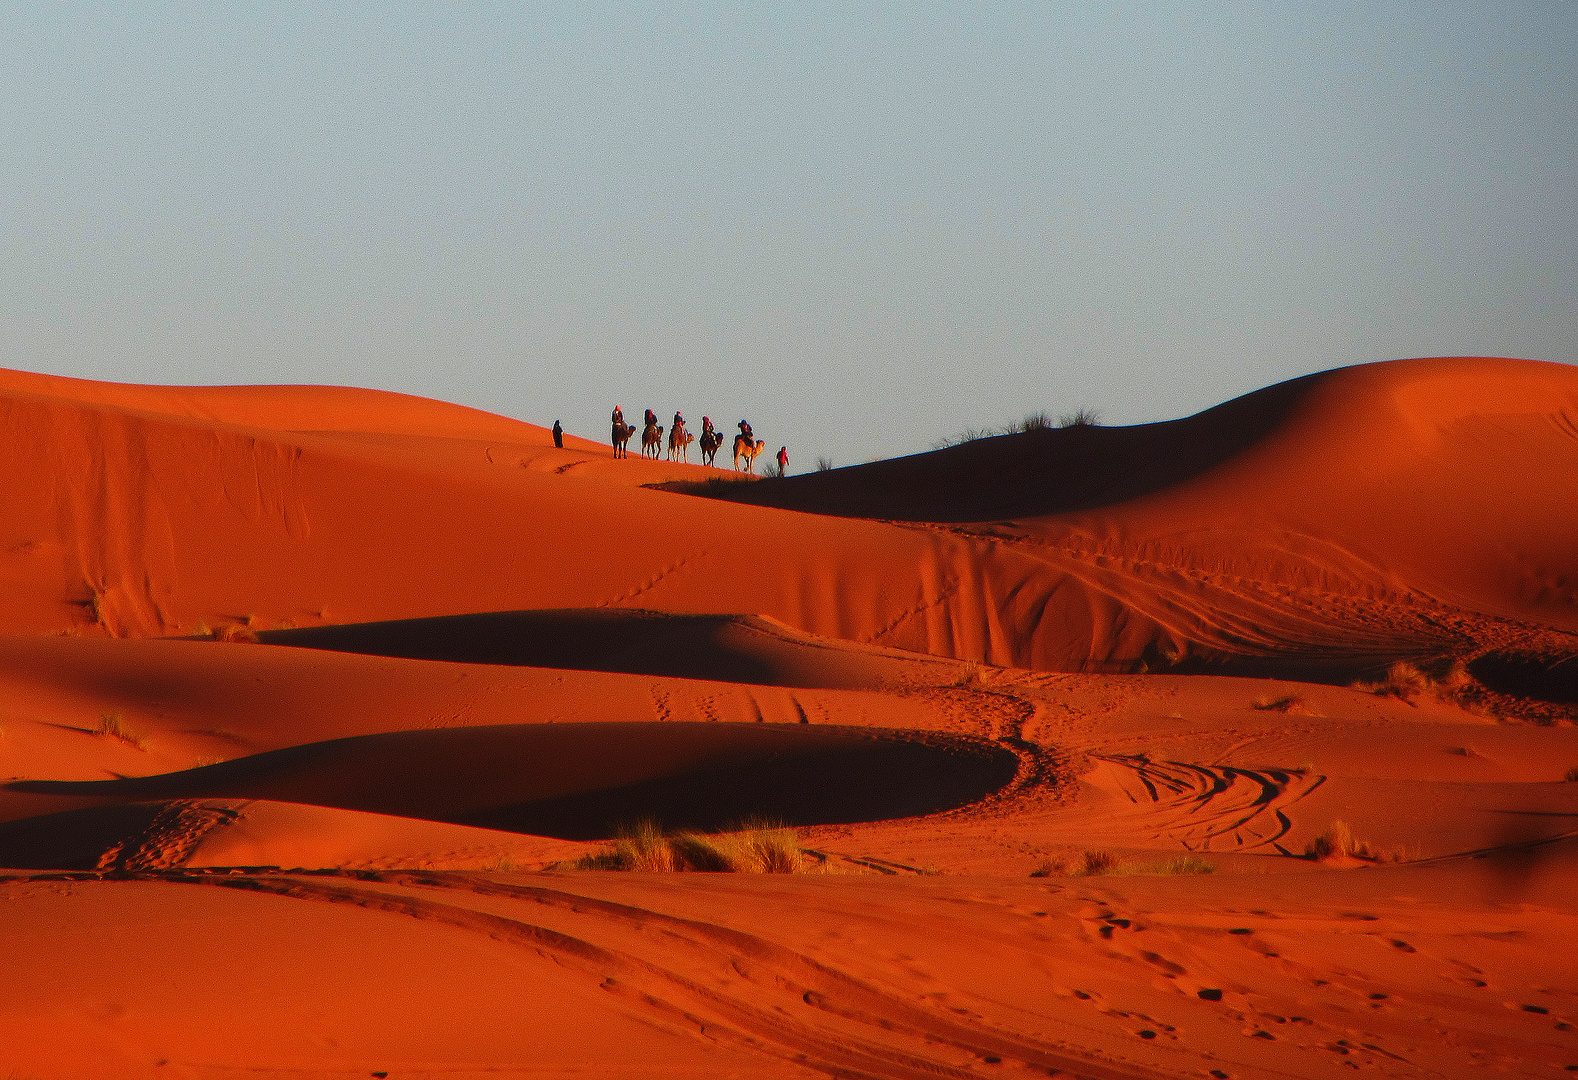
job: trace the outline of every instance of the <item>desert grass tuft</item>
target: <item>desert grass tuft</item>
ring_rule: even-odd
[[[1101,418],[1099,412],[1093,408],[1081,406],[1073,412],[1060,415],[1058,419],[1058,426],[1065,429],[1070,428],[1092,427],[1099,426]]]
[[[833,460],[829,457],[822,456],[817,458],[817,471],[822,472],[832,471],[834,467]]]
[[[1578,767],[1571,767],[1565,771],[1564,780],[1567,782],[1578,782]]]
[[[1053,422],[1050,416],[1044,412],[1038,412],[1026,416],[1018,425],[1019,432],[1024,433],[1047,430],[1053,428]]]
[[[1268,696],[1257,699],[1252,706],[1255,710],[1286,713],[1290,712],[1303,705],[1303,701],[1301,697],[1289,695],[1275,698]]]
[[[103,713],[93,733],[100,736],[113,738],[139,749],[143,749],[144,737],[125,726],[122,715],[118,713]]]
[[[1466,707],[1482,705],[1483,690],[1462,661],[1453,661],[1444,671],[1431,672],[1414,663],[1402,661],[1391,664],[1381,679],[1373,681],[1358,681],[1351,684],[1350,688],[1384,697],[1390,696],[1412,705],[1416,698],[1428,697]]]
[[[1112,852],[1103,850],[1084,851],[1072,859],[1047,857],[1030,873],[1031,877],[1133,876],[1198,875],[1214,873],[1216,866],[1194,854],[1185,855],[1158,862],[1136,863],[1121,863]]]
[[[774,821],[746,821],[738,829],[714,835],[685,831],[666,836],[654,822],[644,821],[615,837],[603,850],[583,857],[574,864],[575,869],[662,872],[804,873],[811,865],[800,847],[798,833]]]
[[[1341,859],[1353,859],[1371,862],[1406,862],[1417,856],[1401,850],[1381,850],[1355,838],[1349,825],[1342,821],[1333,821],[1329,827],[1306,846],[1304,857],[1316,861],[1327,861]]]
[[[1127,865],[1120,868],[1113,872],[1126,876],[1149,875],[1167,876],[1188,875],[1202,875],[1215,873],[1217,866],[1193,854],[1175,857],[1161,862]]]
[[[1105,850],[1088,850],[1083,852],[1076,858],[1067,871],[1068,876],[1097,876],[1113,874],[1118,864],[1116,857],[1112,852]]]

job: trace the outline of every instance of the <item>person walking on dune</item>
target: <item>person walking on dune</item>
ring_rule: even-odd
[[[781,477],[785,475],[789,459],[786,447],[781,447],[776,457],[778,468],[778,475]]]
[[[554,444],[556,448],[563,448],[563,429],[560,421],[556,420],[552,429],[552,433]]]

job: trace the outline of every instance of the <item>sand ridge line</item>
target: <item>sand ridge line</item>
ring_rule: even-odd
[[[506,884],[466,873],[413,871],[287,870],[267,874],[235,873],[217,870],[0,875],[0,881],[135,881],[209,885],[266,893],[286,898],[349,905],[438,923],[529,948],[551,962],[583,971],[630,1006],[655,1012],[669,1030],[718,1039],[850,1080],[968,1080],[980,1074],[925,1055],[926,1047],[938,1044],[994,1062],[1008,1058],[1087,1080],[1164,1080],[1171,1075],[1133,1064],[1115,1065],[982,1025],[970,1026],[891,995],[793,950],[742,931],[559,890]],[[409,888],[469,892],[480,896],[529,901],[578,916],[596,915],[694,953],[699,948],[727,973],[721,984],[732,987],[740,976],[764,1002],[758,1005],[630,953],[532,923],[421,897],[314,881],[325,877]],[[897,1046],[876,1041],[879,1032],[905,1040]]]

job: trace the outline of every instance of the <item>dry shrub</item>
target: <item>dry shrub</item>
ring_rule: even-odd
[[[1378,681],[1359,681],[1351,684],[1351,688],[1380,696],[1395,697],[1408,704],[1414,704],[1414,698],[1425,696],[1467,707],[1476,704],[1483,690],[1461,660],[1452,662],[1441,674],[1434,674],[1413,663],[1402,660],[1391,665],[1383,678]]]
[[[1266,696],[1256,700],[1252,706],[1255,710],[1287,713],[1293,711],[1303,704],[1303,698],[1296,696],[1287,696],[1276,698]]]
[[[1389,667],[1384,678],[1378,681],[1360,681],[1352,684],[1351,688],[1380,696],[1390,696],[1411,704],[1413,698],[1430,690],[1434,681],[1414,664],[1400,660]]]
[[[106,713],[101,715],[99,723],[94,730],[94,734],[117,739],[138,749],[143,749],[144,737],[125,726],[122,715],[118,713]]]
[[[576,869],[663,872],[801,873],[807,871],[807,860],[800,847],[798,833],[775,822],[745,822],[738,830],[717,834],[682,832],[667,837],[653,821],[643,821],[616,836],[603,850],[583,857],[574,864]]]
[[[1564,780],[1567,782],[1578,782],[1578,767],[1572,767],[1567,770],[1564,776]]]
[[[1116,856],[1108,850],[1088,850],[1080,854],[1068,870],[1068,876],[1099,876],[1113,873],[1117,866]]]
[[[1217,866],[1195,855],[1183,855],[1162,862],[1143,864],[1123,868],[1118,872],[1126,875],[1201,875],[1215,873]]]
[[[1355,838],[1350,828],[1344,821],[1333,821],[1329,827],[1306,846],[1304,857],[1316,861],[1323,861],[1339,859],[1354,859],[1372,862],[1407,862],[1411,856],[1406,852],[1399,850],[1381,850]]]
[[[1072,876],[1137,876],[1160,875],[1195,875],[1215,873],[1216,866],[1195,855],[1184,855],[1160,862],[1129,864],[1120,864],[1111,851],[1085,851],[1072,861],[1047,857],[1031,872],[1030,877]]]
[[[1089,407],[1081,407],[1070,413],[1061,415],[1058,419],[1058,427],[1065,428],[1094,427],[1100,425],[1100,415],[1098,411]]]

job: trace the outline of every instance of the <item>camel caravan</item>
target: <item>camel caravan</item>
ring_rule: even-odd
[[[714,427],[710,417],[702,417],[702,429],[699,438],[689,432],[682,414],[677,411],[667,431],[667,460],[688,462],[688,447],[694,442],[699,444],[703,464],[715,467],[715,458],[724,443],[724,436]],[[756,459],[765,447],[765,440],[756,438],[749,422],[743,419],[738,423],[739,433],[733,439],[733,468],[754,475]],[[658,424],[655,412],[649,408],[645,410],[644,423],[641,432],[641,456],[655,461],[663,451],[665,426]],[[612,442],[615,458],[628,457],[628,445],[637,428],[625,421],[621,406],[615,406],[612,416]],[[780,474],[786,470],[788,460],[787,449],[782,447],[777,456]]]

